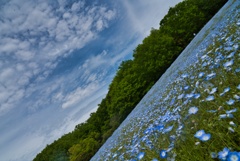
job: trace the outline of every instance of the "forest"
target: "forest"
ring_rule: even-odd
[[[141,44],[139,44],[133,52],[133,59],[131,60],[123,61],[119,67],[117,72],[109,87],[109,90],[106,96],[100,103],[96,112],[91,114],[89,119],[87,121],[76,126],[75,130],[63,136],[51,144],[46,146],[43,151],[36,156],[33,161],[86,161],[91,159],[98,150],[112,134],[115,130],[134,108],[149,90],[158,80],[164,73],[172,63],[181,53],[194,37],[201,29],[228,0],[184,0],[176,5],[175,7],[170,8],[166,16],[161,20],[159,29],[152,29],[150,35],[143,40]]]

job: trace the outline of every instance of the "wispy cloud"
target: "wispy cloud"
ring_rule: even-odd
[[[127,13],[129,17],[128,22],[133,27],[134,31],[136,31],[144,37],[148,35],[151,28],[159,28],[159,22],[164,16],[168,11],[169,8],[174,4],[181,2],[183,0],[173,0],[169,1],[159,0],[151,0],[151,2],[147,1],[142,1],[134,0],[130,1],[124,0],[119,3],[122,5],[124,9]]]
[[[97,37],[98,32],[108,27],[108,22],[115,18],[115,11],[107,8],[104,6],[98,6],[94,5],[90,6],[86,6],[84,2],[75,2],[71,4],[61,1],[54,2],[42,1],[38,2],[25,0],[22,1],[12,0],[3,5],[0,12],[1,16],[0,23],[1,36],[0,43],[0,67],[1,65],[0,72],[1,73],[0,80],[1,84],[0,109],[1,113],[13,107],[17,100],[21,99],[22,95],[19,93],[24,93],[30,82],[45,80],[56,66],[58,58],[65,57],[75,50],[83,47],[90,41]]]

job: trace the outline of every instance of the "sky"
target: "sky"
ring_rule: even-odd
[[[1,0],[0,3],[0,161],[30,161],[46,146],[63,135],[73,130],[76,125],[86,120],[92,112],[96,111],[98,105],[107,93],[108,87],[112,80],[120,63],[124,60],[131,59],[133,51],[150,32],[151,28],[159,28],[159,23],[170,7],[182,0],[125,0],[105,1],[101,0],[97,1],[84,0],[57,0],[53,1],[43,0]]]

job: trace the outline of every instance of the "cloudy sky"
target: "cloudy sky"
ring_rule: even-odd
[[[149,33],[152,27],[158,28],[160,19],[166,14],[170,6],[173,6],[182,0],[115,0],[110,2],[102,0],[96,1],[84,0],[57,0],[53,1],[43,0],[1,0],[0,3],[0,161],[29,161],[47,145],[67,132],[72,131],[77,124],[84,121],[88,118],[90,113],[95,111],[102,98],[106,95],[109,85],[121,61],[132,58],[132,51]]]

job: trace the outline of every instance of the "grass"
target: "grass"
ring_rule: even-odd
[[[166,90],[161,96],[154,93],[151,94],[151,101],[138,111],[141,115],[133,117],[121,130],[120,138],[116,138],[115,142],[111,142],[111,151],[102,152],[102,156],[98,160],[140,160],[144,161],[159,160],[194,160],[198,161],[209,160],[230,160],[230,156],[234,159],[234,154],[240,157],[240,153],[231,153],[232,151],[240,152],[240,58],[239,45],[240,39],[239,22],[236,21],[240,19],[239,15],[231,23],[222,28],[218,34],[214,37],[213,42],[200,51],[197,63],[192,64],[182,71],[179,71],[177,78],[168,84]],[[200,137],[196,137],[197,132],[203,129],[208,137],[204,138]],[[161,150],[166,150],[167,158],[161,158],[160,153]],[[223,152],[224,148],[229,151],[224,159]]]

